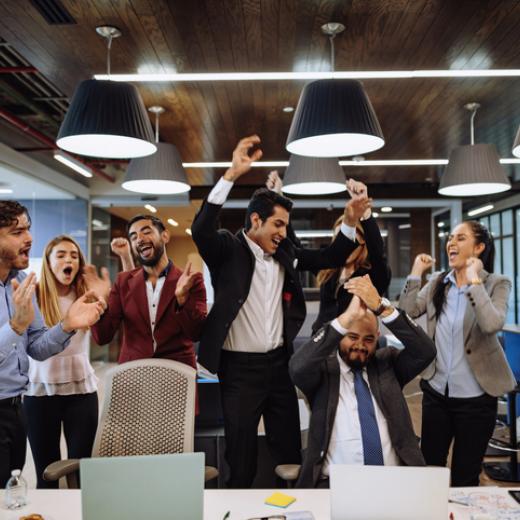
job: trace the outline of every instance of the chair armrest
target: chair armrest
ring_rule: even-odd
[[[296,481],[299,476],[301,465],[295,464],[284,464],[276,466],[275,471],[276,475],[282,479],[286,481]]]
[[[80,459],[68,459],[54,462],[47,466],[43,474],[44,480],[51,481],[55,481],[62,477],[67,477],[68,488],[79,488],[77,475],[79,471],[80,463]]]

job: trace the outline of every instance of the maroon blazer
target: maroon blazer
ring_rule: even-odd
[[[160,296],[154,332],[157,347],[154,353],[143,267],[119,273],[109,295],[108,307],[97,323],[91,328],[94,339],[100,345],[109,343],[123,322],[123,337],[119,363],[146,358],[164,358],[179,361],[196,368],[196,360],[192,340],[197,340],[207,313],[205,288],[201,274],[197,274],[185,305],[179,309],[175,297],[176,283],[183,272],[172,264],[167,276]]]

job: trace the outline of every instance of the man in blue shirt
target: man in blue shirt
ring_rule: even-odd
[[[27,275],[20,270],[28,268],[32,238],[30,232],[31,221],[26,208],[15,201],[0,201],[0,486],[4,487],[13,469],[21,469],[25,463],[26,447],[26,428],[21,401],[21,396],[28,382],[29,356],[37,360],[43,360],[62,351],[67,345],[76,329],[89,327],[97,321],[102,313],[106,304],[91,291],[76,300],[60,323],[50,329],[46,328],[35,299],[36,279],[34,273]]]

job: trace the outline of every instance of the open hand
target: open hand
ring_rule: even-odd
[[[259,160],[262,156],[263,153],[261,149],[256,149],[252,155],[249,154],[250,150],[261,142],[260,138],[256,134],[248,137],[241,139],[233,152],[232,162],[232,166],[228,169],[224,175],[225,179],[233,182],[250,170],[252,163]]]
[[[198,273],[192,270],[192,263],[188,262],[183,272],[179,278],[176,285],[175,294],[176,299],[178,304],[182,307],[187,301],[190,289],[192,288]]]
[[[65,332],[70,332],[74,330],[88,328],[97,322],[106,308],[106,304],[105,300],[101,298],[93,291],[87,291],[84,295],[74,301],[72,305],[69,308],[62,322],[62,327]]]
[[[35,313],[32,299],[36,288],[36,279],[35,275],[32,271],[20,284],[15,278],[11,282],[13,288],[12,299],[14,309],[13,316],[10,321],[11,326],[16,333],[23,334],[33,320]]]
[[[381,298],[368,275],[363,275],[365,276],[351,278],[344,284],[344,288],[350,293],[360,298],[365,305],[367,307],[372,310],[377,310],[381,302]]]
[[[416,256],[413,264],[411,274],[413,276],[422,276],[424,272],[431,268],[435,263],[435,259],[433,259],[430,255],[426,254],[420,254]]]
[[[111,283],[108,270],[105,266],[101,268],[101,277],[97,275],[97,270],[95,266],[91,264],[86,264],[83,270],[83,280],[85,281],[88,290],[96,294],[98,298],[106,300],[107,302],[111,287]]]

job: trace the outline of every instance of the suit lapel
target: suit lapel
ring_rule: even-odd
[[[376,401],[380,409],[384,414],[386,416],[384,412],[385,409],[381,393],[378,371],[374,363],[370,363],[367,367],[367,373],[369,382],[370,390]]]
[[[159,301],[157,314],[156,319],[156,325],[159,323],[166,310],[170,305],[175,295],[175,291],[178,280],[181,275],[181,271],[177,269],[172,265],[169,271],[165,281],[162,289],[161,294]]]
[[[128,297],[128,302],[132,302],[136,306],[148,329],[151,327],[148,309],[148,303],[145,284],[144,271],[141,267],[131,278],[128,283],[129,288]]]
[[[326,446],[328,446],[331,434],[339,399],[340,381],[340,370],[339,363],[335,354],[327,358],[327,372],[329,375],[329,396],[327,409],[326,428]]]

